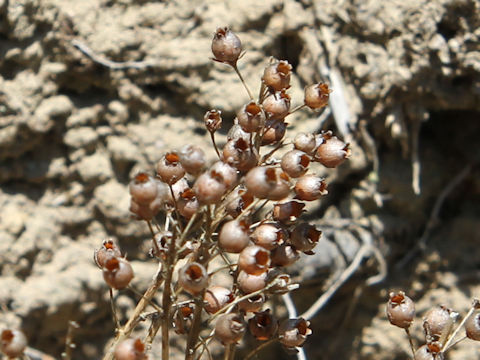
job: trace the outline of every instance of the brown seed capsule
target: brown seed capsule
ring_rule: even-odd
[[[423,326],[427,335],[433,337],[434,340],[438,340],[441,337],[449,334],[453,327],[455,321],[458,314],[451,309],[441,305],[436,306],[427,312],[423,319]]]
[[[10,359],[17,358],[21,357],[24,351],[27,346],[27,340],[25,336],[22,331],[17,330],[7,329],[2,331],[0,341],[0,349],[2,353],[6,355]]]
[[[466,336],[471,339],[476,341],[480,341],[480,311],[476,310],[466,321],[465,324]]]
[[[264,294],[260,294],[248,298],[243,300],[238,303],[239,310],[243,311],[244,312],[257,312],[261,311],[263,306],[265,302],[265,298]]]
[[[237,282],[240,289],[243,292],[247,294],[263,289],[267,284],[267,271],[259,275],[251,275],[244,271],[239,271],[237,278]]]
[[[264,73],[262,79],[263,83],[270,89],[274,91],[279,91],[290,87],[290,80],[292,67],[287,61],[283,60],[279,61],[278,60],[265,68]]]
[[[178,283],[186,291],[193,295],[197,294],[204,290],[208,285],[208,275],[206,270],[204,266],[197,262],[193,262],[187,264],[179,269]]]
[[[178,334],[184,334],[188,333],[191,329],[191,324],[193,319],[194,311],[194,305],[190,303],[191,304],[180,305],[182,306],[178,307],[173,316],[174,320],[173,324],[175,328],[175,332]]]
[[[299,133],[295,136],[294,140],[294,144],[295,148],[308,154],[312,154],[316,148],[316,142],[315,137],[313,134],[309,133]]]
[[[204,301],[206,302],[205,309],[208,313],[212,314],[217,312],[227,304],[234,300],[234,296],[230,289],[220,286],[215,285],[210,287],[205,291]]]
[[[306,339],[312,332],[310,328],[309,329],[310,322],[302,318],[296,319],[288,319],[283,321],[280,325],[278,330],[279,338],[280,342],[285,346],[290,348],[295,347],[302,346]]]
[[[111,257],[119,257],[121,256],[121,252],[119,248],[112,239],[106,239],[108,240],[104,240],[101,248],[95,250],[94,255],[94,260],[96,264],[99,268],[103,268],[107,259]]]
[[[299,178],[296,183],[294,189],[298,199],[306,201],[313,201],[318,199],[322,196],[328,194],[327,187],[327,185],[322,178],[312,174],[308,174]]]
[[[241,340],[246,330],[245,322],[242,317],[238,314],[232,313],[224,314],[219,316],[215,325],[215,330],[214,334],[216,338],[220,340],[224,344],[231,344],[236,343]]]
[[[242,220],[238,221],[236,220],[232,220],[224,223],[219,233],[218,240],[218,245],[225,251],[231,253],[240,253],[243,249],[247,247],[250,242],[249,235],[249,224]]]
[[[180,156],[175,152],[169,152],[164,155],[158,162],[156,166],[157,175],[159,176],[162,181],[170,185],[174,184],[179,180],[185,175],[185,170],[182,165],[180,161]]]
[[[244,131],[241,126],[237,123],[234,123],[227,133],[227,140],[232,140],[232,139],[236,140],[240,138],[243,138],[246,142],[250,141],[250,134]]]
[[[214,56],[214,60],[221,62],[226,63],[232,66],[236,66],[237,61],[241,54],[242,50],[242,45],[240,40],[236,34],[231,31],[226,27],[222,28],[217,28],[212,41],[211,49]]]
[[[143,342],[139,339],[127,339],[120,342],[115,348],[114,356],[116,360],[142,360],[147,359],[145,352],[145,346]]]
[[[207,111],[205,115],[204,116],[204,122],[207,129],[210,133],[214,133],[221,128],[222,122],[221,112],[220,110],[212,109],[214,110]]]
[[[313,225],[306,223],[302,223],[295,226],[290,235],[290,243],[299,251],[307,253],[311,252],[318,242],[322,233],[322,232]]]
[[[264,109],[268,116],[268,120],[279,120],[284,118],[288,113],[290,109],[290,96],[284,91],[286,90],[281,90],[281,91],[268,95],[264,100],[262,104]]]
[[[281,167],[290,177],[297,178],[303,175],[307,172],[310,161],[310,157],[302,151],[294,149],[294,150],[289,151],[283,155],[281,162]]]
[[[326,83],[320,83],[319,84],[315,84],[307,86],[304,91],[304,96],[305,94],[304,100],[305,104],[312,109],[319,109],[324,107],[328,105],[329,95],[331,91]]]
[[[226,198],[226,210],[228,214],[234,218],[241,214],[242,211],[253,202],[254,197],[251,193],[247,191],[245,187],[242,185],[234,189]]]
[[[252,133],[257,131],[264,125],[266,116],[263,111],[262,107],[253,101],[252,101],[247,104],[243,106],[237,114],[238,123],[242,128],[245,132]]]
[[[139,205],[147,205],[154,201],[158,194],[158,185],[154,178],[148,174],[144,172],[139,172],[129,184],[129,190],[133,200]]]
[[[290,192],[290,187],[287,175],[278,169],[271,167],[259,166],[250,170],[245,177],[245,185],[249,191],[256,197],[261,199],[280,200],[288,196]]]
[[[294,263],[299,259],[300,255],[298,251],[291,245],[287,244],[283,244],[273,250],[271,254],[271,262],[273,266],[277,266],[282,267],[288,266]]]
[[[186,218],[189,219],[197,212],[200,205],[197,199],[193,190],[189,188],[187,190],[183,191],[180,195],[179,199],[177,201],[177,208],[179,213]]]
[[[240,270],[244,271],[249,274],[254,275],[259,275],[267,271],[270,264],[270,252],[264,248],[256,245],[251,245],[242,250],[239,257],[238,262],[238,266]]]
[[[221,161],[216,161],[210,168],[210,172],[212,176],[216,178],[225,185],[227,189],[231,189],[237,185],[238,177],[238,170],[226,163]]]
[[[290,201],[282,203],[278,203],[274,205],[273,216],[274,220],[279,221],[285,224],[291,224],[295,222],[302,213],[305,206],[305,204],[301,202],[295,201]]]
[[[115,289],[120,290],[128,286],[128,285],[133,278],[134,274],[133,270],[130,264],[126,259],[119,257],[110,257],[105,263],[103,270],[103,276],[105,281],[110,287]]]
[[[349,158],[351,153],[350,149],[348,144],[340,140],[336,136],[332,136],[331,132],[327,132],[322,135],[323,141],[318,147],[314,155],[314,159],[319,162],[323,165],[328,168],[335,168]]]
[[[215,171],[208,171],[200,175],[195,182],[193,189],[198,201],[202,204],[215,204],[220,202],[223,196],[227,190],[223,177]]]
[[[284,138],[288,124],[281,120],[267,120],[265,126],[264,134],[263,135],[261,144],[262,146],[276,144]]]
[[[417,349],[414,356],[415,360],[435,360],[434,353],[430,350],[429,345],[425,344]]]
[[[195,175],[199,173],[204,167],[206,162],[205,155],[204,151],[200,147],[193,145],[184,145],[178,153],[180,157],[180,161],[183,167],[187,173]]]
[[[256,245],[266,248],[268,250],[272,250],[282,244],[288,239],[288,235],[286,231],[282,227],[277,224],[273,223],[265,223],[260,225],[255,229],[251,235],[252,239]]]
[[[259,158],[259,154],[255,147],[251,146],[248,141],[247,141],[242,138],[235,140],[229,140],[225,145],[223,149],[223,157],[224,161],[240,171],[247,171],[256,166]]]
[[[278,322],[276,318],[270,313],[270,308],[262,312],[256,312],[254,316],[248,321],[249,329],[251,333],[257,340],[264,341],[272,338],[275,334],[278,328]]]
[[[414,302],[402,291],[397,292],[392,292],[389,294],[389,298],[386,309],[386,313],[389,320],[391,324],[405,329],[409,328],[415,316],[415,309]]]

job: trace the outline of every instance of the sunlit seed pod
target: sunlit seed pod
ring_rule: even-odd
[[[201,172],[205,166],[206,162],[205,154],[203,150],[199,147],[194,145],[184,145],[178,153],[180,157],[180,161],[183,167],[187,173],[195,175]]]
[[[137,203],[132,199],[131,198],[129,210],[132,214],[134,214],[137,219],[142,220],[151,220],[155,214],[154,214],[150,208],[149,204],[145,205],[141,205]]]
[[[428,345],[426,344],[417,349],[414,356],[415,358],[415,360],[435,360],[435,354],[431,352]]]
[[[133,179],[129,184],[129,191],[132,197],[133,201],[140,205],[146,205],[150,203],[157,197],[158,191],[158,185],[154,178],[148,174],[144,172],[139,172]]]
[[[290,348],[295,347],[302,346],[306,340],[307,336],[309,336],[312,332],[310,328],[310,322],[302,318],[298,318],[296,319],[287,319],[283,321],[280,325],[278,330],[279,340],[283,345]]]
[[[217,312],[221,309],[226,305],[234,300],[234,296],[232,292],[228,289],[222,286],[213,285],[208,288],[205,293],[204,299],[205,303],[205,309],[208,313],[212,314]]]
[[[246,325],[242,316],[238,314],[234,313],[229,313],[220,315],[217,320],[215,325],[214,336],[224,344],[233,344],[239,342],[243,337],[245,333],[246,329]]]
[[[154,237],[153,241],[155,241],[156,245],[154,244],[152,251],[152,255],[158,257],[162,259],[166,259],[166,256],[168,251],[169,243],[171,242],[173,235],[173,233],[169,231],[160,231],[162,232],[157,232]]]
[[[251,238],[256,245],[266,248],[268,250],[272,250],[285,242],[288,238],[288,233],[282,227],[277,224],[273,223],[264,223],[255,228],[255,229],[251,235]]]
[[[238,179],[238,173],[237,169],[226,163],[221,161],[216,161],[210,168],[210,172],[212,176],[216,178],[225,185],[227,189],[231,189],[237,185]]]
[[[279,61],[278,60],[265,68],[262,78],[263,83],[270,89],[274,91],[279,91],[290,87],[290,79],[291,75],[292,67],[287,61],[283,60]]]
[[[267,114],[269,120],[276,120],[283,119],[288,113],[290,109],[290,102],[291,104],[290,96],[284,91],[286,90],[282,90],[269,95],[263,100],[262,105],[264,110]]]
[[[303,208],[306,207],[304,203],[297,201],[287,201],[289,202],[278,203],[274,205],[273,214],[273,219],[281,222],[285,224],[293,224],[300,216],[303,212]]]
[[[204,116],[204,122],[207,129],[210,133],[214,133],[221,128],[222,122],[221,112],[220,110],[212,109],[214,110],[207,111],[205,115]]]
[[[245,248],[249,245],[250,241],[249,234],[249,224],[243,220],[232,220],[226,222],[223,224],[218,236],[218,245],[225,251],[231,253],[239,253]]]
[[[267,271],[259,275],[251,275],[244,271],[239,271],[237,278],[237,283],[240,289],[243,292],[247,294],[263,289],[267,284]]]
[[[271,251],[271,262],[272,266],[276,266],[283,267],[288,266],[294,263],[299,259],[300,255],[298,251],[290,244],[283,244]]]
[[[296,149],[304,152],[307,154],[312,154],[315,150],[317,146],[316,145],[316,141],[315,136],[311,133],[299,133],[295,136],[294,141],[294,145]]]
[[[290,276],[286,274],[280,272],[279,267],[274,269],[270,270],[267,277],[267,281],[272,284],[270,291],[277,294],[284,294],[289,292],[297,288],[298,288],[298,284],[294,284]]]
[[[157,174],[162,181],[170,185],[172,185],[182,178],[185,174],[185,170],[182,165],[180,161],[180,156],[175,152],[169,152],[164,155],[156,164],[156,170]]]
[[[221,28],[217,28],[212,41],[211,49],[214,56],[214,60],[226,63],[232,66],[236,66],[237,61],[241,54],[242,50],[242,45],[240,40],[238,36],[233,32],[226,27]]]
[[[181,178],[171,186],[171,189],[167,187],[168,194],[167,194],[165,202],[171,206],[174,206],[174,202],[172,196],[172,191],[175,198],[175,201],[179,201],[181,197],[181,194],[190,189],[188,182],[186,178]]]
[[[290,242],[298,251],[307,252],[311,252],[319,241],[322,232],[316,228],[316,226],[306,223],[302,223],[295,226],[290,235]]]
[[[436,306],[427,312],[423,319],[423,326],[425,330],[427,335],[432,337],[436,340],[443,336],[445,331],[448,335],[453,327],[455,321],[458,314],[451,309],[441,305]]]
[[[259,275],[267,271],[270,265],[270,252],[264,248],[259,246],[254,245],[250,245],[243,249],[239,257],[238,262],[238,266],[240,270],[244,271],[249,274],[254,275]]]
[[[471,339],[476,341],[480,341],[480,311],[476,310],[466,321],[464,326],[466,331],[466,336]]]
[[[308,167],[310,163],[310,158],[307,154],[299,150],[296,149],[289,151],[283,155],[281,162],[281,167],[290,177],[297,178],[303,175],[308,171]]]
[[[304,94],[304,101],[306,105],[312,109],[319,109],[324,107],[328,105],[329,95],[331,91],[326,83],[319,83],[311,85],[305,87]]]
[[[244,209],[252,203],[254,199],[253,195],[249,192],[247,190],[242,184],[234,189],[231,193],[227,195],[225,202],[226,202],[226,210],[228,214],[234,218],[241,214]]]
[[[134,339],[130,338],[122,341],[118,343],[118,344],[115,348],[114,355],[116,360],[143,360],[147,359],[145,352],[145,344],[139,339]]]
[[[275,144],[279,142],[284,138],[288,124],[281,120],[267,120],[265,125],[264,132],[261,143],[262,146]]]
[[[249,191],[256,197],[261,199],[280,200],[288,196],[290,192],[290,187],[288,179],[288,176],[278,169],[271,167],[259,166],[250,170],[245,177],[245,185]]]
[[[386,313],[389,320],[391,324],[401,328],[408,329],[410,326],[415,316],[415,309],[414,302],[402,291],[397,292],[392,292],[389,294],[389,298],[386,309]]]
[[[174,331],[178,334],[184,334],[188,333],[191,329],[191,325],[194,313],[194,305],[190,303],[191,304],[185,304],[178,307],[175,312],[173,316],[173,320]]]
[[[197,199],[193,190],[189,188],[187,190],[183,191],[180,195],[179,199],[177,201],[177,207],[179,214],[186,218],[189,219],[198,211],[200,205]]]
[[[207,171],[199,176],[196,180],[192,188],[200,204],[214,204],[219,203],[226,192],[227,188],[224,182],[222,177],[217,175],[217,173],[211,171]]]
[[[327,185],[323,178],[317,176],[312,174],[307,174],[298,178],[298,179],[295,185],[294,190],[296,194],[296,198],[300,200],[307,201],[313,201],[318,199],[322,196],[328,194]]]
[[[245,132],[242,128],[238,123],[234,123],[227,133],[227,141],[230,140],[237,140],[242,137],[245,141],[249,141],[250,139],[250,133]]]
[[[178,284],[186,291],[193,295],[197,294],[204,290],[208,285],[208,275],[206,270],[204,266],[197,262],[193,262],[185,265],[179,269]]]
[[[103,241],[101,248],[95,250],[94,255],[94,260],[99,268],[103,268],[107,259],[111,257],[121,257],[121,252],[117,244],[111,239],[107,239]]]
[[[259,156],[258,151],[247,141],[242,138],[235,140],[229,140],[225,145],[222,152],[224,161],[233,167],[241,171],[247,171],[256,166],[258,162]]]
[[[6,355],[10,359],[23,357],[22,356],[27,345],[27,340],[25,335],[20,330],[12,329],[6,329],[2,331],[0,341],[0,349],[2,353]]]
[[[239,310],[243,311],[244,312],[257,312],[261,311],[265,302],[265,296],[264,294],[260,294],[248,298],[243,300],[238,303]]]
[[[105,281],[111,288],[119,290],[123,289],[129,285],[134,276],[133,270],[130,264],[126,259],[119,257],[112,257],[107,259],[103,268],[103,276]]]
[[[249,319],[248,324],[250,332],[257,340],[263,341],[268,340],[274,336],[278,328],[278,322],[276,318],[271,314],[270,309],[260,312],[256,312],[254,316]]]
[[[342,141],[335,136],[331,136],[331,132],[326,132],[328,133],[323,134],[323,141],[318,147],[315,152],[314,159],[319,162],[323,165],[328,168],[334,168],[341,164],[350,157],[351,151],[349,148],[349,144]]]
[[[266,117],[263,111],[262,107],[253,101],[251,101],[243,106],[237,114],[238,123],[242,128],[246,132],[250,133],[257,132],[260,128],[264,126]]]

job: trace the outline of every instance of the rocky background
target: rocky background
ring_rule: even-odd
[[[416,342],[422,343],[421,317],[431,306],[442,303],[465,315],[473,297],[480,296],[480,202],[479,139],[480,131],[480,6],[477,0],[302,0],[227,1],[69,0],[0,0],[0,326],[22,327],[31,346],[58,359],[63,348],[69,319],[77,322],[75,359],[99,359],[114,330],[106,286],[92,259],[93,250],[108,236],[118,239],[136,271],[135,287],[144,290],[156,266],[147,256],[148,227],[130,218],[127,183],[138,169],[150,170],[164,152],[187,142],[202,145],[211,160],[216,158],[202,124],[203,113],[212,108],[221,109],[227,122],[232,120],[235,112],[248,98],[231,68],[210,61],[210,41],[217,26],[229,26],[241,37],[246,53],[238,65],[249,86],[257,93],[261,76],[270,56],[287,60],[295,67],[291,92],[294,105],[302,102],[303,86],[323,79],[334,89],[330,110],[320,116],[304,110],[292,116],[290,133],[330,129],[352,143],[353,158],[339,169],[327,172],[330,194],[308,216],[325,231],[316,256],[308,257],[293,274],[303,285],[293,296],[300,313],[336,281],[364,243],[377,251],[368,253],[354,273],[312,321],[314,334],[304,347],[309,359],[409,359],[409,347],[403,331],[388,324],[383,309],[390,289],[404,289],[417,303],[418,321],[412,331]],[[476,358],[480,347],[468,339],[450,352],[449,359]],[[128,292],[117,297],[120,313],[127,317],[138,297]],[[294,359],[281,348],[273,347],[260,358]]]

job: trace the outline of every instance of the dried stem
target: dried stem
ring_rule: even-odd
[[[262,350],[272,344],[278,340],[275,336],[274,338],[270,339],[269,340],[262,343],[249,353],[247,355],[244,360],[248,360],[250,359]]]
[[[407,335],[410,346],[412,352],[413,358],[413,360],[416,360],[415,353],[415,346],[414,346],[412,337],[410,333],[409,328],[405,328],[405,331]]]
[[[111,288],[109,288],[109,292],[110,302],[112,313],[113,316],[116,329],[117,331],[120,327],[120,324],[118,319],[117,314],[116,308],[114,300],[113,289]]]
[[[210,134],[212,142],[213,145],[216,153],[219,159],[222,160],[222,156],[221,156],[217,146],[216,143],[215,139],[214,132],[210,132]]]
[[[237,74],[239,78],[247,92],[250,99],[250,100],[254,101],[254,98],[252,94],[238,68],[236,64],[232,65],[232,66]]]
[[[191,329],[188,336],[186,349],[185,356],[185,360],[193,360],[195,355],[195,351],[197,342],[199,337],[201,321],[201,317],[203,306],[203,301],[205,290],[203,290],[195,299],[195,309]]]
[[[62,360],[71,360],[73,351],[76,347],[76,346],[73,340],[74,332],[80,327],[78,323],[74,321],[69,321],[66,340],[65,341],[65,349],[63,353],[61,355]]]

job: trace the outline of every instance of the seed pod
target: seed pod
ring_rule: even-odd
[[[258,152],[255,147],[251,146],[248,141],[246,141],[242,138],[235,140],[229,140],[225,145],[223,149],[223,155],[224,161],[240,171],[247,171],[256,166],[258,161],[259,156]]]
[[[206,162],[205,155],[204,151],[200,147],[193,145],[184,145],[178,153],[180,157],[180,161],[183,167],[187,173],[195,175],[199,173],[204,167]]]
[[[402,291],[397,292],[391,292],[389,295],[389,299],[387,304],[386,313],[389,320],[391,324],[401,328],[408,329],[410,326],[415,316],[415,309],[414,302]]]
[[[94,260],[96,264],[99,268],[103,268],[107,259],[111,257],[119,257],[121,256],[121,252],[119,248],[112,239],[106,239],[108,240],[104,240],[101,248],[95,250],[94,255]]]
[[[274,91],[279,91],[290,87],[290,80],[292,67],[287,61],[283,60],[279,61],[278,60],[265,68],[264,73],[262,79],[263,83],[270,89]]]
[[[458,314],[451,309],[441,305],[440,306],[436,306],[427,312],[423,319],[423,326],[425,330],[427,336],[431,336],[435,340],[437,340],[448,335],[452,329]]]
[[[466,336],[471,339],[476,341],[480,341],[480,311],[476,310],[466,321],[465,324]]]
[[[425,344],[417,349],[414,356],[415,360],[435,360],[434,353],[432,353],[429,347],[429,345]]]
[[[259,294],[243,300],[238,303],[239,310],[243,311],[244,312],[257,312],[261,311],[263,306],[265,302],[265,298],[264,294]]]
[[[279,120],[284,118],[288,113],[290,109],[290,96],[284,91],[286,90],[282,90],[269,95],[264,99],[262,104],[264,109],[268,116],[268,120]]]
[[[297,178],[303,175],[307,172],[310,161],[310,157],[302,151],[294,149],[294,150],[289,151],[283,155],[281,162],[281,167],[290,177]]]
[[[20,358],[24,352],[24,351],[27,346],[27,340],[24,334],[18,330],[6,329],[2,331],[0,341],[0,351],[4,354],[9,358]]]
[[[243,292],[247,294],[263,289],[267,284],[267,271],[259,275],[251,275],[244,271],[239,271],[237,278],[237,283],[240,289]]]
[[[283,244],[273,250],[271,254],[271,262],[273,266],[277,266],[282,267],[288,266],[294,263],[298,260],[300,256],[298,251],[291,245],[287,244]]]
[[[295,136],[294,140],[294,144],[295,148],[308,154],[312,154],[316,148],[316,142],[315,137],[313,134],[309,133],[299,133]]]
[[[181,287],[186,291],[193,295],[198,294],[208,286],[208,275],[206,270],[204,266],[197,262],[193,262],[187,264],[180,269],[179,270],[178,282]]]
[[[164,155],[158,162],[156,166],[157,175],[159,176],[162,181],[170,185],[172,185],[182,178],[185,174],[185,170],[180,162],[180,156],[175,152],[169,152]]]
[[[251,133],[256,132],[264,125],[266,116],[262,108],[258,104],[252,101],[247,104],[243,106],[237,114],[238,123],[242,128],[246,132]]]
[[[281,120],[267,120],[265,124],[265,128],[261,143],[262,146],[276,144],[284,138],[288,124]]]
[[[224,223],[220,231],[218,238],[218,245],[225,251],[231,253],[240,253],[243,249],[247,247],[250,241],[249,236],[249,224],[242,220],[239,221],[235,220]]]
[[[144,172],[139,172],[129,184],[129,190],[133,200],[140,205],[147,205],[151,203],[157,196],[158,192],[158,185],[154,178],[148,174]]]
[[[226,63],[235,68],[237,61],[241,54],[242,50],[242,45],[240,40],[236,34],[231,31],[226,27],[222,28],[217,28],[212,41],[211,49],[214,56],[214,60],[221,62]]]
[[[186,218],[189,219],[198,211],[199,206],[200,206],[193,190],[189,188],[187,190],[183,191],[180,195],[179,199],[177,201],[177,208],[179,213]]]
[[[242,250],[239,257],[238,262],[238,267],[242,270],[249,274],[254,275],[259,275],[267,271],[270,264],[270,252],[264,248],[256,245],[251,245]]]
[[[276,318],[270,313],[270,308],[262,312],[256,312],[254,316],[248,321],[249,329],[251,333],[257,340],[264,341],[272,338],[275,334],[278,328],[278,322]]]
[[[130,264],[126,259],[119,257],[110,257],[105,263],[103,270],[103,276],[105,281],[110,287],[115,289],[120,290],[128,286],[128,285],[133,278],[134,274],[133,270]]]
[[[323,165],[328,168],[334,168],[343,163],[346,159],[350,157],[351,152],[349,148],[349,144],[339,140],[336,136],[332,136],[332,132],[327,132],[322,135],[323,141],[318,147],[314,155],[314,159],[319,162]]]
[[[309,329],[310,322],[302,318],[296,319],[288,319],[283,321],[280,325],[278,331],[279,337],[279,341],[285,346],[289,348],[295,347],[302,346],[306,339],[312,332],[310,328]]]
[[[302,213],[305,206],[305,204],[301,202],[295,201],[290,201],[282,203],[278,203],[274,205],[273,214],[273,219],[281,222],[285,224],[291,224],[295,222]]]
[[[302,223],[295,226],[290,235],[290,243],[299,251],[306,253],[311,253],[311,252],[318,242],[322,233],[313,225],[306,223]]]
[[[191,329],[191,324],[193,319],[194,309],[193,304],[186,304],[177,308],[175,312],[173,317],[174,321],[173,325],[177,334],[184,334],[188,333]]]
[[[214,110],[207,111],[205,115],[204,116],[204,122],[207,129],[210,133],[214,133],[221,128],[222,122],[221,112],[220,110],[212,109]]]
[[[312,174],[308,174],[299,178],[296,183],[294,189],[298,199],[306,201],[313,201],[318,199],[322,196],[328,194],[327,187],[327,185],[322,178]]]
[[[223,196],[226,192],[227,188],[222,177],[217,172],[213,171],[208,171],[208,172],[201,174],[194,183],[193,190],[194,191],[198,201],[202,204],[215,204],[220,202]]]
[[[205,309],[208,313],[212,314],[217,312],[227,304],[234,300],[234,296],[232,292],[228,289],[224,287],[215,285],[210,287],[205,291],[204,301],[206,302]]]
[[[226,203],[226,210],[228,214],[234,218],[241,214],[242,211],[253,202],[254,197],[251,193],[247,191],[245,187],[242,185],[236,188],[227,196],[225,201]]]
[[[251,235],[252,240],[254,241],[256,245],[263,247],[268,250],[272,250],[285,242],[288,238],[288,234],[283,228],[278,225],[274,223],[265,223],[260,225],[255,229]]]
[[[114,356],[116,360],[142,360],[147,359],[145,352],[145,346],[143,342],[139,339],[130,339],[132,338],[121,341],[115,348]]]
[[[280,200],[288,196],[290,189],[287,175],[275,168],[263,166],[259,166],[250,170],[245,177],[245,185],[249,191],[256,197],[261,199]]]
[[[213,177],[218,178],[218,182],[219,181],[224,184],[227,189],[231,189],[237,184],[238,178],[238,173],[237,169],[222,161],[217,161],[210,167],[210,171]]]
[[[219,316],[215,325],[215,330],[214,334],[216,338],[220,340],[224,344],[231,344],[236,343],[241,340],[246,330],[245,322],[242,317],[238,314],[232,313],[227,314],[223,314]]]
[[[331,91],[326,83],[320,83],[319,84],[315,84],[307,86],[304,91],[304,101],[306,105],[312,109],[319,109],[324,107],[328,105],[329,95]]]
[[[227,133],[227,140],[232,140],[232,139],[236,140],[240,138],[242,138],[246,141],[250,141],[250,134],[244,131],[241,126],[237,123],[234,123]]]

